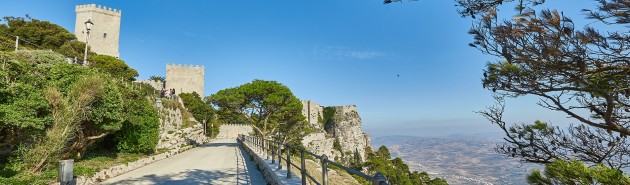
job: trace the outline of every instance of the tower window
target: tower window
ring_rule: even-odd
[[[103,38],[106,38],[107,37],[107,33],[104,33],[103,36]]]

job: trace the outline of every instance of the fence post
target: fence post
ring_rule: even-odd
[[[277,144],[278,152],[278,169],[282,169],[282,147],[281,143],[278,142]]]
[[[374,176],[372,182],[373,185],[382,185],[387,184],[387,181],[385,176],[379,172],[377,172]]]
[[[262,145],[266,147],[264,147],[265,151],[266,158],[268,161],[270,156],[269,155],[270,150],[269,152],[270,145],[269,147],[269,142],[268,140],[263,138],[263,142],[264,144]]]
[[[254,137],[255,143],[256,152],[257,150],[259,153],[260,149],[259,146],[260,148],[259,143],[259,138],[258,137]]]
[[[291,177],[291,158],[290,154],[291,152],[290,145],[287,143],[285,146],[287,159],[286,157],[287,175],[287,179],[290,179]]]
[[[300,171],[302,175],[302,185],[306,185],[307,171],[306,172],[305,157],[305,150],[302,146],[300,150],[301,153],[300,155],[301,157],[301,167]]]
[[[261,156],[266,158],[267,154],[265,151],[265,138],[262,138],[261,136],[260,141],[260,151],[261,149],[260,154],[261,152],[263,156]]]
[[[271,141],[270,147],[271,147],[272,163],[273,164],[275,164],[275,160],[276,150],[274,143],[274,141]]]
[[[328,181],[327,168],[328,159],[326,155],[324,153],[321,157],[322,173],[322,185],[328,185]]]
[[[19,36],[16,36],[15,47],[15,51],[17,52],[18,51],[19,43]]]

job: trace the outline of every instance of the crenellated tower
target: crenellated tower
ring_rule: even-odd
[[[87,5],[78,5],[75,9],[76,15],[75,30],[75,34],[78,40],[82,42],[86,42],[86,29],[85,22],[89,20],[94,24],[90,32],[89,39],[89,45],[92,51],[98,54],[108,55],[119,58],[119,47],[120,25],[122,11],[109,7],[93,4],[89,4]]]
[[[175,89],[176,94],[197,92],[202,98],[205,96],[204,91],[204,66],[194,65],[196,66],[191,65],[173,64],[166,64],[166,90]]]

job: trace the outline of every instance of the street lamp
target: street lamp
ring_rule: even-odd
[[[156,106],[158,109],[158,113],[159,113],[162,107],[162,102],[160,98],[157,98],[155,102]]]
[[[89,18],[88,21],[85,22],[86,30],[86,45],[84,55],[83,65],[88,65],[87,60],[88,45],[89,41],[89,35],[93,25],[94,25]]]

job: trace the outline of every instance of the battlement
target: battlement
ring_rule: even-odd
[[[99,12],[120,17],[122,13],[122,10],[112,9],[114,8],[99,5],[93,4],[88,4],[86,5],[77,5],[75,9],[76,12],[93,11]]]
[[[204,70],[205,67],[202,65],[194,65],[182,64],[184,65],[180,64],[168,64],[166,65],[167,69],[170,68],[187,68],[193,70]]]
[[[346,113],[349,112],[357,112],[356,109],[356,105],[347,105],[343,106],[334,106],[336,110],[337,113],[340,114]]]

